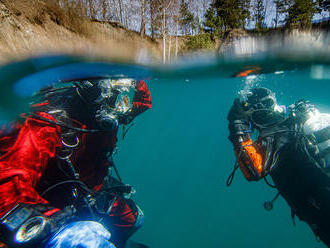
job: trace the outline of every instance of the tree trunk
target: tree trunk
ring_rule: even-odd
[[[123,20],[122,22],[124,27],[125,27],[129,29],[130,27],[129,28],[128,16],[128,12],[129,8],[126,7],[125,9],[125,5],[124,7],[122,3],[122,8],[121,6],[122,12]],[[122,2],[122,0],[121,0],[121,4]],[[132,11],[132,8],[131,9]]]
[[[151,36],[154,40],[154,14],[155,10],[154,9],[153,0],[148,0],[149,7],[150,11],[150,26]]]
[[[101,4],[102,8],[102,20],[105,21],[106,21],[107,17],[107,7],[106,0],[102,0]]]
[[[126,5],[124,9],[125,15],[124,14],[125,18],[124,22],[125,24],[125,25],[128,29],[132,29],[133,26],[131,25],[132,23],[132,18],[131,18],[134,14],[133,12],[134,10],[132,2],[132,0],[130,0],[129,5],[130,3],[130,7],[129,7]]]
[[[119,5],[119,9],[120,23],[124,26],[123,14],[122,7],[122,0],[118,0]]]
[[[143,37],[145,34],[145,6],[146,8],[145,4],[145,0],[140,0],[141,8],[141,19],[140,34]]]
[[[278,22],[278,11],[276,8],[275,17],[275,28],[277,28]]]
[[[113,11],[114,13],[115,21],[120,22],[120,18],[119,13],[116,2],[114,1],[116,0],[112,0]]]
[[[80,13],[83,13],[83,16],[86,17],[88,16],[88,11],[86,1],[82,0],[80,0],[79,4],[82,12]]]
[[[165,65],[166,61],[166,36],[165,38],[166,34],[166,30],[165,32],[166,26],[166,19],[165,21],[166,16],[166,12],[165,7],[163,9],[162,28],[163,44],[163,62]]]
[[[168,43],[169,41],[168,48],[168,62],[170,62],[171,58],[171,36],[169,36]]]
[[[91,19],[93,19],[95,16],[95,12],[93,0],[88,0],[89,10],[89,14]]]
[[[175,46],[175,58],[177,58],[178,50],[178,21],[176,21],[176,31]]]

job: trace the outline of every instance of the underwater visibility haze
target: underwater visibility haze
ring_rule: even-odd
[[[10,120],[13,115],[25,110],[26,96],[39,88],[70,78],[74,79],[94,77],[131,77],[145,80],[150,90],[153,104],[152,109],[137,118],[124,139],[119,135],[118,150],[114,158],[124,182],[133,185],[137,191],[134,198],[145,214],[144,225],[133,238],[155,248],[182,247],[206,247],[210,248],[235,247],[275,248],[282,247],[296,247],[305,248],[326,246],[317,240],[310,228],[296,218],[294,227],[289,206],[280,196],[271,211],[266,211],[263,206],[264,201],[273,199],[277,192],[262,180],[258,182],[247,182],[238,170],[230,187],[226,187],[226,181],[233,168],[235,160],[233,149],[228,139],[227,116],[230,106],[240,90],[260,86],[269,88],[275,92],[279,104],[289,105],[300,99],[308,100],[323,112],[330,113],[329,93],[330,89],[330,61],[328,56],[302,57],[268,56],[266,52],[262,57],[239,58],[230,61],[219,58],[205,58],[166,67],[139,66],[70,57],[46,57],[18,63],[0,69],[0,75],[12,74],[22,69],[26,70],[26,74],[16,75],[11,81],[3,82],[1,108],[3,120]],[[68,67],[72,73],[59,75],[59,71],[65,71]],[[39,67],[40,61],[44,61],[44,67]],[[37,85],[36,81],[45,82]],[[9,111],[3,113],[4,108]]]
[[[138,121],[127,136],[116,158],[127,181],[136,185],[138,202],[142,203],[145,214],[145,224],[142,230],[135,235],[143,240],[148,240],[152,247],[251,247],[326,247],[318,241],[307,225],[296,218],[296,226],[294,226],[290,209],[281,196],[275,203],[272,211],[266,211],[263,206],[265,201],[273,199],[277,191],[271,188],[262,180],[258,182],[247,182],[240,171],[237,172],[231,186],[226,187],[226,181],[233,168],[235,159],[231,144],[228,139],[227,117],[228,111],[239,91],[247,87],[262,86],[272,89],[276,94],[279,104],[289,105],[302,98],[309,100],[323,112],[329,113],[329,74],[323,76],[328,78],[315,78],[313,65],[291,71],[276,71],[266,74],[241,78],[226,78],[219,76],[208,77],[206,73],[197,78],[190,77],[188,70],[185,78],[165,77],[151,80],[149,84],[153,100],[153,109]],[[329,73],[329,65],[319,65]]]

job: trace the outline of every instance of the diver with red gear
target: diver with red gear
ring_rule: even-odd
[[[288,107],[278,105],[274,93],[266,88],[259,87],[253,89],[241,97],[235,99],[227,117],[229,124],[229,139],[232,143],[237,161],[232,172],[227,181],[227,186],[231,184],[236,169],[240,168],[245,178],[249,181],[257,181],[264,178],[267,184],[276,188],[278,193],[273,200],[264,204],[266,210],[272,210],[274,200],[280,195],[285,199],[291,208],[291,217],[297,216],[309,225],[313,231],[326,245],[330,247],[330,179],[328,175],[330,164],[330,114],[320,113],[309,101],[301,100]],[[256,141],[252,141],[253,130],[258,130],[258,137]],[[266,178],[267,174],[272,178],[274,185],[270,184]]]
[[[151,100],[150,93],[144,81],[137,81],[130,79],[102,79],[73,82],[64,87],[43,89],[36,96],[39,102],[31,106],[31,111],[23,116],[25,121],[19,122],[10,132],[0,138],[0,215],[1,219],[0,230],[0,241],[10,247],[72,247],[67,243],[80,238],[72,236],[68,242],[66,235],[60,235],[68,231],[62,231],[64,226],[76,222],[85,228],[92,225],[82,223],[92,220],[104,226],[110,233],[102,236],[103,229],[94,237],[89,231],[79,235],[90,240],[74,243],[75,247],[111,247],[114,243],[117,248],[124,247],[127,240],[139,227],[142,222],[143,213],[130,197],[134,191],[132,187],[123,183],[119,175],[111,157],[116,146],[118,127],[127,125],[138,115],[151,107]],[[96,237],[101,237],[99,244],[108,244],[98,246],[92,245],[87,242]],[[50,238],[54,233],[65,240],[60,241],[55,239],[46,245]],[[108,172],[114,170],[117,174],[117,179]],[[111,242],[107,240],[111,235]]]

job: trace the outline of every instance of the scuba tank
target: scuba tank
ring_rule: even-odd
[[[326,169],[330,169],[330,114],[321,113],[311,104],[307,101],[298,101],[294,106],[292,112],[298,122],[301,123],[302,130],[301,130],[307,140],[307,144],[306,144],[309,154],[319,163],[322,168]]]
[[[308,119],[305,123],[303,127],[304,134],[308,137],[313,147],[315,156],[320,163],[323,168],[330,168],[330,114],[324,114],[318,112],[316,115]]]

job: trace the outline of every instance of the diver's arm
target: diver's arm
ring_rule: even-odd
[[[49,205],[47,201],[37,192],[36,187],[48,163],[49,159],[55,157],[56,148],[61,146],[61,140],[59,136],[60,131],[58,127],[51,126],[43,121],[31,118],[27,118],[17,137],[15,144],[1,157],[0,164],[0,214],[1,218],[0,225],[0,240],[12,247],[19,247],[24,244],[17,242],[12,244],[15,233],[26,225],[28,227],[28,222],[49,219],[55,219],[54,215],[58,216],[62,214],[62,211]],[[56,121],[52,117],[45,113],[39,113],[43,117]]]
[[[21,129],[14,145],[8,150],[6,154],[1,157],[0,164],[0,216],[2,216],[15,206],[17,203],[38,204],[47,204],[48,202],[39,195],[35,188],[48,164],[49,159],[55,156],[56,147],[61,146],[61,140],[59,136],[59,128],[52,126],[40,120],[28,118]],[[47,114],[39,114],[45,118],[52,118]]]
[[[230,133],[229,138],[234,147],[235,154],[238,163],[243,174],[247,180],[252,181],[258,180],[263,177],[263,160],[261,155],[258,151],[256,145],[252,143],[251,132],[253,131],[248,117],[240,104],[239,99],[235,99],[234,103],[230,110],[227,118],[229,122],[228,128]]]

